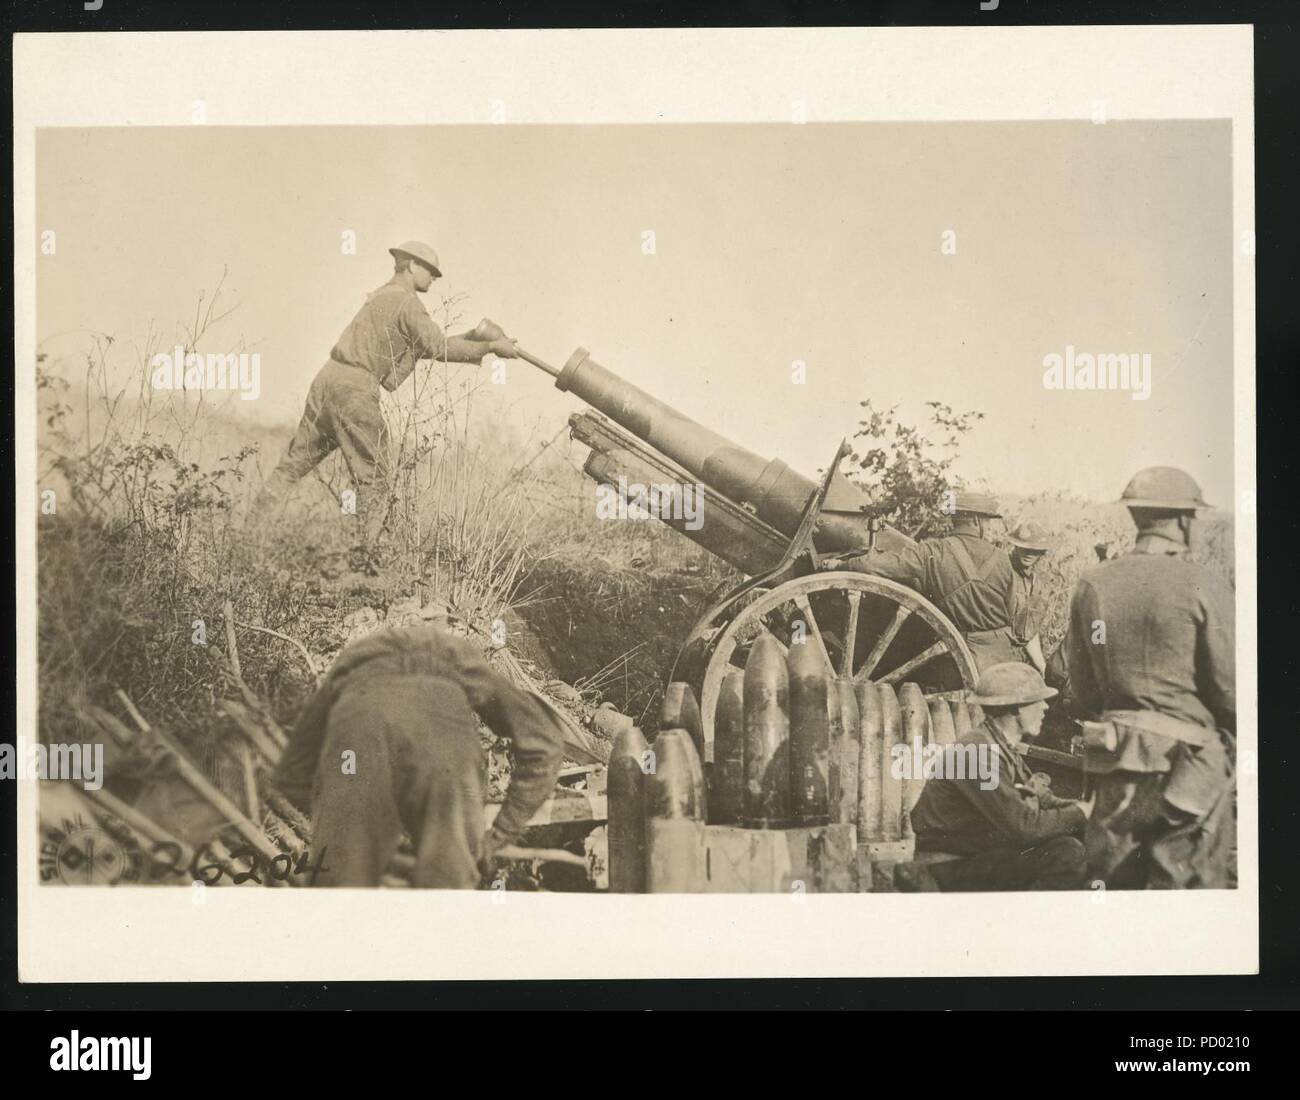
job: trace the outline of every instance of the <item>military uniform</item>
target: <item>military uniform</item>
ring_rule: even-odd
[[[309,390],[304,414],[286,453],[268,480],[258,505],[259,510],[282,501],[288,490],[335,449],[341,449],[357,496],[357,511],[367,535],[373,538],[384,522],[391,482],[391,446],[380,403],[380,387],[393,392],[410,374],[419,360],[441,357],[445,337],[412,290],[396,276],[369,295],[362,308],[340,336]]]
[[[1013,619],[1015,575],[1008,552],[972,533],[963,532],[921,542],[897,552],[870,552],[842,563],[842,568],[882,576],[910,587],[935,604],[963,634],[979,671],[1004,662],[1024,659],[1023,647],[1017,653]]]
[[[946,853],[963,858],[928,864],[928,869],[942,891],[1044,890],[1080,888],[1085,870],[1084,846],[1075,835],[1082,832],[1086,816],[1075,802],[1061,799],[1037,785],[1021,756],[988,720],[959,740],[960,745],[990,748],[998,757],[997,784],[985,791],[978,777],[929,779],[910,815],[920,861],[925,853]]]
[[[478,865],[484,829],[485,763],[475,715],[512,744],[513,771],[506,799],[491,829],[497,844],[513,843],[554,787],[561,762],[562,731],[556,718],[540,703],[491,670],[476,646],[427,623],[418,626],[382,629],[347,646],[301,714],[274,780],[282,792],[299,806],[313,805],[312,855],[326,864],[316,882],[331,886],[376,886],[405,830],[415,844],[415,886],[471,889],[479,883]],[[354,774],[342,767],[346,752],[354,753]]]
[[[1033,603],[1034,597],[1035,579],[1033,575],[1025,575],[1015,568],[1013,563],[1012,587],[1010,601],[1009,636],[1015,658],[1032,664],[1028,655],[1028,644],[1040,634]]]
[[[1091,872],[1113,887],[1149,888],[1226,887],[1227,857],[1233,836],[1231,739],[1235,732],[1235,667],[1234,610],[1231,590],[1215,573],[1191,560],[1184,545],[1157,534],[1142,534],[1132,552],[1099,565],[1080,579],[1072,598],[1070,623],[1064,647],[1075,708],[1098,725],[1085,727],[1089,772],[1096,776],[1097,804],[1086,838]]]

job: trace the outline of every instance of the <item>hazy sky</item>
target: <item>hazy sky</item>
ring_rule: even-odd
[[[240,308],[207,337],[201,351],[236,351],[242,340],[262,354],[262,398],[238,409],[262,420],[297,420],[308,384],[366,294],[391,276],[387,246],[417,236],[439,250],[445,277],[426,299],[433,311],[440,293],[462,294],[465,327],[487,314],[535,353],[559,366],[581,344],[600,362],[752,449],[812,474],[855,427],[863,397],[919,420],[929,399],[987,414],[964,447],[960,473],[1011,493],[1058,488],[1111,500],[1140,465],[1183,465],[1215,504],[1232,507],[1232,257],[1230,131],[1227,121],[748,125],[231,128],[43,130],[38,137],[37,229],[57,232],[57,254],[38,257],[38,338],[53,360],[79,352],[88,328],[114,334],[125,353],[153,326],[170,336],[227,267],[226,297]],[[1152,396],[1044,389],[1044,356],[1086,353],[1150,353]],[[519,360],[503,386],[487,386],[483,397],[549,437],[580,404]],[[792,361],[807,363],[806,385],[791,383]],[[343,231],[356,232],[356,255],[341,252]],[[941,251],[946,229],[956,232],[956,254]],[[643,231],[655,232],[655,254],[643,253]]]

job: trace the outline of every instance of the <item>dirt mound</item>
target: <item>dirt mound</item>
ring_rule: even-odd
[[[540,662],[557,677],[576,686],[585,697],[607,701],[637,721],[649,737],[657,730],[658,704],[680,646],[714,593],[715,582],[684,571],[657,572],[614,566],[596,559],[565,554],[539,562],[520,588],[516,608],[543,654]]]

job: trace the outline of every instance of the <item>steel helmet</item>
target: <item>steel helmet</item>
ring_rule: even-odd
[[[982,705],[997,706],[1023,705],[1050,699],[1058,694],[1057,690],[1046,685],[1041,675],[1030,665],[1020,662],[1005,662],[991,666],[982,673],[975,690],[967,695],[967,701]]]
[[[1191,511],[1211,507],[1202,499],[1200,488],[1194,480],[1182,470],[1171,467],[1150,467],[1136,473],[1124,489],[1120,502],[1131,508],[1146,508],[1176,511]]]
[[[1001,514],[998,509],[998,501],[991,495],[986,493],[967,491],[956,491],[954,498],[952,510],[952,514],[965,514],[995,518],[1001,518]]]
[[[1045,553],[1057,549],[1057,538],[1044,530],[1039,525],[1029,521],[1021,521],[1006,537],[1008,542],[1015,546],[1027,551]]]
[[[440,263],[437,255],[433,248],[422,242],[415,240],[410,240],[388,250],[395,258],[409,258],[421,264],[432,271],[435,276],[441,277]]]

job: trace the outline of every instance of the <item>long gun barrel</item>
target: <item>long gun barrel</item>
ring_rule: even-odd
[[[519,356],[555,377],[556,388],[574,394],[686,471],[692,477],[733,502],[751,507],[760,520],[789,538],[794,536],[804,511],[819,486],[778,459],[766,459],[707,428],[594,361],[586,349],[578,348],[559,371],[520,349]],[[872,500],[861,488],[840,477],[833,484],[815,528],[814,541],[820,553],[837,554],[864,550],[870,540],[868,510]],[[907,542],[904,536],[885,530],[885,547]]]

